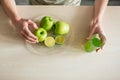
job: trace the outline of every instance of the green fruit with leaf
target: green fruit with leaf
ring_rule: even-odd
[[[46,16],[42,18],[40,22],[40,27],[45,29],[46,31],[50,31],[52,28],[54,24],[54,22],[53,18],[49,16]]]
[[[38,38],[38,41],[41,42],[45,40],[47,36],[47,31],[43,28],[38,28],[38,29],[34,31],[35,36],[39,37]]]

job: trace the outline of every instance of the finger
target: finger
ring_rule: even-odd
[[[34,29],[38,29],[37,25],[32,21],[30,20],[28,20],[28,23],[30,26],[31,27]]]
[[[104,34],[104,33],[102,28],[99,24],[96,29],[96,32],[99,34]]]
[[[102,48],[98,48],[97,50],[96,48],[96,52],[97,52]]]
[[[30,30],[29,31],[28,25],[29,24],[25,23],[23,30],[25,33],[26,34],[28,34],[26,35],[36,40],[39,39],[34,35],[33,34]]]
[[[88,40],[91,39],[92,36],[95,32],[96,26],[95,24],[91,30],[90,28],[90,32],[89,35],[86,39]]]
[[[104,36],[101,32],[101,34],[99,34],[99,36],[103,44],[105,44],[106,40],[105,34]]]
[[[37,40],[34,39],[28,36],[25,32],[21,31],[21,33],[25,40],[29,41],[30,43],[35,42],[33,43],[37,43]]]
[[[24,40],[29,43],[35,44],[37,42],[28,41],[30,40]]]
[[[34,41],[36,40],[28,36],[25,32],[21,31],[22,36],[27,40]]]
[[[37,25],[31,20],[29,19],[21,19],[27,22],[28,24],[28,26],[29,24],[31,28],[32,27],[34,29],[38,29]]]
[[[99,34],[99,36],[101,40],[102,44],[101,49],[103,49],[103,45],[104,46],[106,42],[106,38],[103,34]]]
[[[25,30],[26,34],[27,32],[27,36],[28,36],[34,39],[34,40],[38,40],[38,38],[28,29]]]

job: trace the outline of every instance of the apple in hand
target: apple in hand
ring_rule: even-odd
[[[47,36],[47,31],[46,30],[42,28],[37,28],[39,29],[35,30],[34,34],[36,34],[34,35],[38,37],[38,41],[40,42],[44,41]]]
[[[59,35],[63,35],[68,33],[69,32],[69,28],[70,28],[68,23],[67,23],[63,21],[57,21],[55,24],[55,34]]]
[[[48,31],[51,30],[54,24],[54,22],[53,18],[49,16],[45,16],[45,18],[44,16],[40,22],[40,27],[44,28],[47,32]]]
[[[92,40],[93,39],[91,39],[87,41],[84,46],[86,52],[91,52],[95,50],[97,48],[93,45]]]
[[[99,34],[94,34],[91,39],[86,42],[85,45],[85,49],[87,52],[91,52],[95,50],[97,51],[104,45],[101,40],[99,36],[97,35]]]

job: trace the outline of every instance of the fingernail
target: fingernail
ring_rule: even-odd
[[[38,41],[37,39],[36,43],[40,42]]]
[[[86,40],[89,40],[91,38],[87,37]]]

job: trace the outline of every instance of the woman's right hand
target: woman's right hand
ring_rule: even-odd
[[[95,18],[95,19],[92,20],[89,28],[89,34],[87,38],[85,39],[90,40],[91,39],[93,35],[97,33],[99,36],[102,42],[103,46],[102,46],[95,51],[97,51],[103,48],[104,44],[106,43],[106,39],[105,34],[102,28],[102,24],[100,20],[99,22],[99,20]]]
[[[30,43],[38,43],[38,38],[32,33],[30,29],[32,28],[33,31],[38,28],[36,24],[32,21],[28,19],[24,19],[23,18],[13,21],[12,22],[13,24],[16,28],[19,34],[23,36],[24,40]]]

